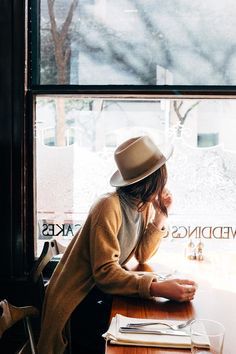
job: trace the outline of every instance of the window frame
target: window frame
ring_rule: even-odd
[[[40,32],[40,18],[36,15],[40,13],[40,1],[34,0],[29,0],[29,16],[28,57],[28,91],[29,99],[28,103],[31,114],[31,128],[32,132],[35,122],[35,101],[37,96],[50,96],[61,95],[66,97],[71,96],[81,97],[120,99],[160,99],[164,98],[169,99],[186,99],[190,98],[213,99],[236,99],[236,86],[218,85],[70,85],[49,85],[39,84],[39,39],[36,34]],[[35,192],[34,174],[35,168],[34,154],[33,152],[31,163],[33,169],[31,178],[32,188],[32,206],[33,214],[35,217],[34,200]],[[33,136],[29,146],[34,151]],[[35,222],[33,217],[32,224]],[[33,243],[36,243],[35,238]]]

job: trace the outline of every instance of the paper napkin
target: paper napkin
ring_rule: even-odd
[[[112,318],[110,326],[107,332],[103,336],[106,340],[113,344],[122,345],[148,346],[153,347],[158,347],[181,348],[191,348],[191,342],[189,328],[184,329],[188,335],[186,336],[165,335],[147,334],[123,333],[119,332],[119,328],[122,327],[127,326],[128,323],[145,322],[145,321],[149,322],[153,320],[148,319],[132,318],[118,314]],[[203,346],[209,347],[209,343],[208,338],[204,336],[201,340]],[[175,324],[182,323],[182,321],[163,320],[157,321],[166,323]],[[163,326],[157,325],[152,325],[152,329],[166,329],[168,328]]]

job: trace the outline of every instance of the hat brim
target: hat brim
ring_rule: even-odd
[[[118,169],[115,173],[114,173],[110,179],[110,184],[114,187],[120,187],[130,185],[140,181],[147,177],[153,173],[166,163],[166,161],[170,158],[172,154],[174,149],[173,145],[169,145],[168,147],[164,147],[166,148],[161,150],[163,154],[163,158],[156,163],[153,167],[149,169],[142,174],[134,178],[128,180],[124,180]],[[166,150],[165,151],[165,152],[162,151]]]

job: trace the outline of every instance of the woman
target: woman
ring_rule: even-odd
[[[196,287],[194,281],[174,279],[158,282],[153,274],[140,275],[122,268],[131,257],[135,256],[140,263],[146,262],[157,250],[162,239],[166,234],[165,225],[169,209],[172,203],[172,196],[165,188],[167,178],[166,161],[171,155],[171,151],[165,156],[147,135],[137,138],[129,139],[118,147],[115,152],[115,159],[118,169],[112,176],[110,181],[111,185],[116,187],[116,191],[100,198],[92,207],[84,225],[77,236],[73,238],[55,271],[52,277],[46,294],[40,339],[38,344],[39,354],[59,354],[65,352],[67,344],[65,329],[69,319],[71,319],[71,337],[73,352],[79,354],[104,353],[104,341],[101,336],[107,329],[112,294],[148,298],[159,296],[178,301],[188,301],[194,298]]]

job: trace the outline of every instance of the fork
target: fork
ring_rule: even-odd
[[[169,323],[159,322],[145,322],[133,323],[129,323],[128,322],[127,327],[140,327],[152,325],[157,325],[157,324],[166,326],[173,330],[179,330],[184,328],[188,326],[193,320],[194,319],[190,319],[185,322],[175,325],[167,324]]]

